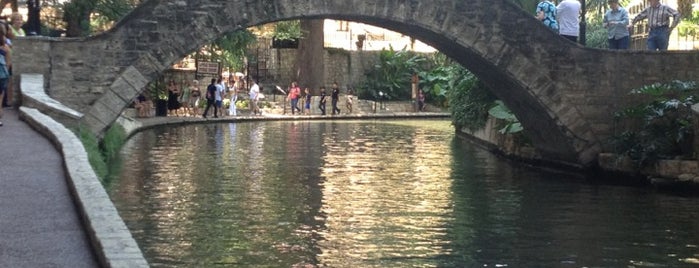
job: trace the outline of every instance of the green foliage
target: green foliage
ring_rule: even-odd
[[[71,0],[73,1],[67,2],[63,5],[64,16],[63,19],[67,24],[66,31],[68,37],[87,36],[90,32],[90,20],[89,16],[96,7],[98,0]]]
[[[273,33],[273,37],[278,40],[292,40],[301,38],[303,35],[301,29],[299,20],[290,20],[288,21],[280,21],[275,24]]]
[[[167,100],[168,98],[168,93],[165,82],[163,77],[161,77],[157,79],[153,81],[152,81],[146,86],[147,92],[150,96],[150,99],[155,100]]]
[[[455,87],[447,92],[449,105],[452,115],[452,123],[457,129],[466,128],[473,131],[483,128],[488,117],[488,111],[493,102],[496,99],[485,86],[482,82],[481,82],[471,73],[464,69],[459,76],[455,77]]]
[[[58,7],[63,10],[63,19],[66,23],[66,32],[68,36],[86,36],[96,32],[105,30],[132,10],[142,1],[138,0],[72,0]]]
[[[427,70],[419,72],[420,80],[420,87],[426,95],[426,101],[442,107],[448,107],[447,94],[449,90],[455,89],[459,81],[458,77],[462,77],[467,71],[460,65],[455,63],[443,54],[437,52],[431,59],[431,65],[435,66]]]
[[[104,157],[105,161],[108,163],[117,156],[119,151],[123,145],[126,140],[126,131],[121,125],[114,123],[107,131],[104,136],[100,144],[100,148]]]
[[[366,79],[363,85],[359,87],[357,94],[360,98],[377,100],[379,97],[379,92],[383,92],[388,99],[395,100],[409,100],[411,97],[411,79],[412,75],[419,72],[421,64],[426,63],[426,58],[413,52],[404,50],[395,51],[392,46],[387,50],[382,50],[379,55],[378,63],[370,70],[366,74]]]
[[[603,27],[603,16],[594,16],[588,20],[586,31],[586,46],[588,47],[604,49],[608,48],[608,30]]]
[[[694,82],[673,81],[667,84],[653,84],[631,91],[630,95],[643,96],[649,99],[642,104],[627,108],[615,114],[615,118],[623,131],[619,134],[614,136],[611,141],[617,154],[628,156],[637,163],[640,167],[652,164],[659,159],[672,159],[676,157],[691,157],[693,153],[692,148],[694,129],[691,107],[697,100],[699,89]]]
[[[511,134],[520,132],[524,129],[521,124],[513,113],[505,105],[501,100],[495,100],[496,106],[492,107],[488,112],[489,115],[495,118],[502,120],[505,123],[499,131],[502,134]]]
[[[246,48],[257,42],[257,38],[253,33],[246,29],[227,33],[221,37],[215,40],[210,50],[212,53],[210,61],[215,61],[222,62],[224,66],[227,66],[236,70],[240,70],[244,68],[244,61],[242,60],[245,56]]]
[[[117,124],[113,124],[107,131],[101,142],[98,139],[89,129],[84,128],[80,128],[77,130],[78,136],[82,143],[88,155],[88,160],[99,179],[103,181],[107,178],[109,171],[107,163],[115,159],[117,155],[126,140],[126,133],[123,127]]]
[[[79,128],[77,132],[79,138],[82,142],[88,156],[88,160],[91,165],[97,176],[101,179],[106,177],[108,173],[108,168],[100,150],[99,142],[96,136],[86,128]]]
[[[693,11],[690,16],[688,16],[680,22],[680,23],[677,27],[679,36],[684,37],[691,37],[696,36],[699,32],[699,10],[697,11]]]
[[[94,8],[93,13],[91,16],[91,29],[101,31],[105,31],[114,24],[113,23],[119,20],[136,7],[141,2],[137,0],[98,0]]]

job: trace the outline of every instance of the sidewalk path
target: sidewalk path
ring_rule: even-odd
[[[4,124],[0,129],[0,267],[99,267],[67,185],[62,156],[50,142],[24,122],[18,119],[18,111],[6,107],[5,114],[1,120]]]

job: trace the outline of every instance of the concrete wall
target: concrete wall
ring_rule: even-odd
[[[356,88],[365,81],[365,73],[371,70],[378,61],[380,51],[370,51],[366,52],[350,51],[334,49],[326,49],[323,57],[325,69],[325,79],[324,84],[328,89],[335,80],[340,84],[341,88],[345,89],[349,86]],[[270,49],[268,58],[269,78],[261,83],[265,85],[279,85],[286,90],[290,83],[295,78],[293,67],[297,57],[297,49]],[[318,94],[317,89],[311,89],[313,94]]]

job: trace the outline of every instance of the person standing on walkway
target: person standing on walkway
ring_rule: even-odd
[[[238,92],[237,87],[234,81],[230,82],[230,86],[229,90],[230,98],[229,111],[229,115],[233,116],[237,116],[237,109],[236,104],[238,97]]]
[[[419,89],[417,97],[418,107],[418,112],[422,112],[424,111],[425,103],[425,95],[422,89]]]
[[[212,78],[210,83],[207,88],[206,97],[206,107],[203,114],[203,118],[207,118],[208,112],[210,107],[214,105],[214,118],[218,118],[218,110],[215,105],[215,95],[217,90],[216,83],[216,79]]]
[[[577,42],[580,30],[580,23],[579,19],[581,11],[581,3],[577,0],[562,0],[556,8],[556,12],[559,26],[559,34],[563,37],[573,42]]]
[[[181,103],[182,111],[183,109],[184,114],[188,116],[192,114],[190,108],[190,104],[189,100],[191,96],[191,89],[192,87],[190,82],[188,81],[182,81],[183,86],[182,89],[179,102]]]
[[[337,106],[337,104],[339,100],[339,91],[340,93],[339,87],[337,82],[333,82],[331,96],[332,111],[332,115],[338,114],[339,115],[340,114],[340,110]]]
[[[321,112],[321,115],[326,115],[326,97],[325,87],[320,87],[320,96],[318,109],[319,108]]]
[[[288,98],[286,99],[290,100],[291,106],[291,111],[292,115],[294,115],[296,110],[300,112],[302,110],[298,107],[298,103],[301,92],[296,81],[292,82],[290,88],[289,87]]]
[[[216,114],[216,110],[220,111],[221,116],[225,116],[223,111],[222,106],[223,97],[225,93],[225,87],[221,78],[217,78],[219,79],[216,82],[216,91],[214,96],[215,98],[215,118],[217,117]]]
[[[193,80],[192,83],[192,88],[190,96],[190,98],[188,101],[193,111],[192,112],[192,116],[198,115],[199,113],[199,104],[201,97],[201,91],[199,87],[199,81],[197,80]]]
[[[310,115],[311,111],[311,101],[312,95],[310,94],[310,90],[309,88],[305,88],[304,93],[304,99],[305,103],[304,107],[304,111],[306,115]]]
[[[180,109],[181,105],[179,101],[180,90],[178,86],[174,80],[170,80],[167,88],[168,90],[168,109],[170,112],[170,116],[175,115],[175,116],[179,116],[178,111]]]
[[[663,51],[667,50],[669,42],[669,37],[671,33],[680,21],[680,13],[676,10],[666,5],[660,3],[660,0],[649,0],[649,5],[632,20],[630,28],[632,28],[638,22],[644,19],[648,18],[648,28],[650,29],[647,40],[647,46],[648,50],[657,51],[655,50]],[[673,18],[671,25],[669,18]]]
[[[353,111],[353,91],[352,89],[348,89],[346,99],[346,107],[348,111],[348,114],[351,114]]]
[[[0,29],[0,89],[0,100],[2,99],[7,91],[8,83],[10,76],[9,70],[11,66],[11,50],[9,46],[5,41],[5,33]],[[0,104],[0,119],[3,115],[3,108]],[[0,122],[0,127],[4,125]]]
[[[627,10],[619,5],[618,0],[609,0],[608,2],[610,9],[605,14],[603,20],[603,25],[608,31],[608,43],[609,49],[619,49],[623,50],[628,49],[630,41],[630,35],[628,26],[629,22],[629,16]]]
[[[537,5],[535,18],[543,22],[544,25],[548,27],[555,32],[558,33],[559,27],[558,23],[556,19],[556,6],[548,0],[541,0],[541,2]]]
[[[260,89],[257,83],[257,81],[253,80],[252,83],[253,83],[250,89],[249,94],[249,98],[250,98],[249,102],[251,111],[251,115],[256,115],[259,111],[258,105]]]

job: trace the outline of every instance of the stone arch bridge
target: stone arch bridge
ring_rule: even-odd
[[[99,133],[108,127],[146,84],[178,60],[225,33],[264,23],[292,19],[327,18],[355,21],[376,25],[412,36],[431,45],[469,69],[492,88],[494,92],[519,118],[539,152],[549,160],[580,166],[592,165],[613,130],[612,113],[626,103],[626,94],[631,89],[655,82],[663,82],[675,79],[694,80],[699,78],[699,52],[684,52],[610,51],[585,48],[561,38],[549,31],[533,18],[533,12],[524,11],[507,0],[150,0],[142,4],[106,33],[83,39],[24,38],[15,41],[15,74],[36,73],[44,75],[47,93],[64,104],[83,113],[82,117],[63,123],[69,125],[82,124]]]

